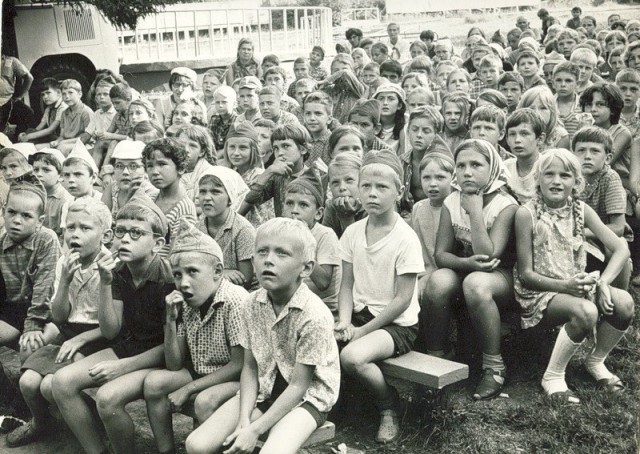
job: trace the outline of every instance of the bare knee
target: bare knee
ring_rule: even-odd
[[[348,374],[353,374],[357,372],[356,371],[368,363],[365,360],[359,353],[356,348],[351,345],[347,345],[340,354],[340,361],[342,366]]]
[[[596,305],[587,300],[583,300],[575,307],[573,315],[570,322],[584,333],[590,332],[596,324],[598,319],[598,310]]]
[[[58,371],[53,375],[52,384],[52,390],[54,399],[58,404],[63,403],[67,397],[79,393],[77,382],[75,375],[69,367],[67,367]]]
[[[166,387],[172,381],[167,379],[166,374],[162,371],[154,371],[145,376],[143,387],[144,398],[147,400],[155,400],[163,397],[167,395]]]
[[[218,408],[224,403],[220,395],[214,393],[200,392],[196,397],[194,403],[194,410],[196,417],[196,419],[202,423]]]
[[[206,454],[210,453],[215,452],[221,443],[216,444],[212,442],[209,438],[201,435],[198,431],[193,431],[188,437],[185,442],[185,446],[187,453],[192,454]]]
[[[431,276],[425,286],[425,291],[423,301],[427,306],[448,305],[459,291],[459,282],[453,271],[444,269],[442,270],[436,270]]]
[[[96,405],[100,418],[104,420],[112,417],[120,411],[124,409],[124,405],[116,391],[107,386],[101,386],[96,393]]]
[[[53,377],[52,375],[48,375],[43,378],[43,379],[40,386],[40,391],[43,396],[49,401],[53,400],[52,399],[52,385]]]
[[[478,308],[488,303],[493,303],[493,293],[487,283],[484,273],[472,273],[464,279],[462,286],[466,305],[471,309]]]
[[[41,375],[34,371],[29,369],[24,372],[19,380],[19,384],[21,392],[24,396],[32,396],[37,394],[40,390],[40,386],[43,379]]]
[[[615,304],[614,315],[621,323],[628,324],[630,323],[634,316],[635,309],[635,305],[632,297],[628,292],[624,291],[625,292],[620,292],[620,296],[616,299]]]

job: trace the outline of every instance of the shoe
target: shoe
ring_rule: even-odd
[[[607,379],[602,379],[597,381],[597,386],[601,389],[611,393],[618,393],[622,392],[626,389],[623,383],[620,378],[615,375],[614,374],[611,378]]]
[[[571,405],[580,404],[580,399],[570,390],[565,391],[553,393],[547,395],[548,399],[555,403],[562,404],[567,404]]]
[[[12,448],[26,445],[31,443],[36,440],[45,433],[44,429],[35,427],[32,419],[29,422],[15,429],[6,436],[6,445]]]
[[[20,426],[26,424],[26,422],[18,418],[10,416],[6,416],[2,415],[4,416],[0,416],[0,433],[7,433],[12,431]]]
[[[380,424],[376,438],[377,443],[386,444],[394,441],[398,438],[400,430],[399,419],[398,414],[392,410],[384,410],[380,413],[381,417]]]
[[[483,370],[483,375],[474,393],[473,398],[476,400],[489,399],[498,395],[499,395],[504,386],[505,377],[506,371],[498,371],[488,368]]]

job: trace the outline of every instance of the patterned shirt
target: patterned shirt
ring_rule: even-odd
[[[86,129],[86,133],[92,136],[97,132],[103,132],[107,131],[111,124],[116,114],[116,112],[113,106],[109,106],[111,107],[106,111],[101,109],[97,109],[94,113],[91,121]]]
[[[280,217],[282,214],[286,192],[287,185],[296,178],[302,175],[306,169],[306,165],[300,172],[287,176],[275,175],[271,178],[263,185],[256,181],[250,185],[250,189],[245,198],[245,202],[251,205],[259,205],[269,200],[274,199],[274,210],[276,217]]]
[[[610,223],[610,216],[615,215],[623,215],[626,213],[627,201],[627,196],[619,175],[607,164],[598,174],[593,183],[587,183],[579,198],[594,210],[605,224]]]
[[[123,112],[117,112],[113,119],[111,124],[108,130],[111,130],[117,134],[125,135],[129,135],[131,129],[131,125],[129,121],[128,114],[128,110]]]
[[[210,129],[216,150],[222,150],[224,147],[228,133],[237,118],[237,113],[232,113],[225,117],[217,114],[211,117],[209,124],[209,129]]]
[[[472,100],[476,100],[481,92],[485,89],[487,88],[487,84],[478,77],[475,77],[472,82],[472,84],[470,90],[470,96]]]
[[[328,140],[331,134],[329,130],[326,130],[320,137],[316,138],[312,138],[308,144],[308,148],[309,152],[308,161],[312,163],[316,161],[317,159],[321,159],[327,166],[331,160],[328,147]]]
[[[53,292],[56,264],[60,256],[60,247],[56,233],[45,227],[39,227],[30,237],[19,243],[15,243],[5,232],[0,237],[2,248],[0,255],[0,270],[5,284],[7,303],[14,305],[29,305],[24,325],[23,332],[36,331],[42,331],[45,324],[51,319],[50,305]]]
[[[176,236],[179,229],[180,221],[183,219],[192,224],[196,224],[197,216],[195,205],[188,196],[185,196],[168,212],[165,215],[169,228],[168,239],[159,254],[163,257],[168,257],[170,251],[172,238]]]
[[[224,269],[239,270],[239,262],[252,259],[255,245],[256,231],[254,227],[242,216],[229,209],[229,214],[226,221],[218,230],[214,238],[223,252]],[[208,235],[207,220],[205,216],[201,216],[196,225],[199,230]]]
[[[199,308],[192,308],[183,302],[181,318],[177,326],[177,335],[186,338],[190,356],[195,372],[201,375],[209,374],[221,368],[231,360],[231,347],[240,345],[240,334],[241,324],[240,309],[247,300],[249,295],[247,291],[223,278],[215,294],[211,305],[205,316],[201,318]]]
[[[270,119],[277,125],[286,125],[293,124],[300,125],[300,123],[295,115],[289,112],[282,110],[281,111],[279,117],[276,119]]]
[[[327,78],[329,74],[326,68],[325,68],[321,65],[316,66],[310,65],[309,68],[309,76],[318,81],[322,81]]]
[[[59,183],[57,183],[53,190],[47,194],[47,200],[45,212],[45,218],[43,222],[44,226],[54,231],[62,243],[62,237],[63,233],[61,221],[62,219],[63,208],[69,206],[75,198]]]
[[[277,317],[266,290],[261,289],[251,294],[250,301],[242,306],[241,345],[252,353],[257,363],[259,387],[258,402],[268,399],[271,395],[278,370],[287,383],[291,383],[293,373],[296,363],[315,367],[312,380],[300,403],[309,402],[321,412],[328,412],[337,401],[340,382],[340,368],[337,345],[333,333],[334,320],[328,307],[302,282],[289,301]]]
[[[621,115],[618,123],[624,126],[629,130],[632,135],[633,140],[636,140],[640,138],[640,111],[637,106],[634,112],[631,117],[625,118]]]

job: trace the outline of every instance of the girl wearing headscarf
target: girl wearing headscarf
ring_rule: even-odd
[[[262,77],[262,70],[259,62],[254,56],[254,45],[251,39],[245,37],[240,40],[238,44],[237,59],[232,64],[228,66],[225,72],[224,77],[225,82],[228,86],[232,86],[234,81],[239,78],[249,76]]]
[[[354,71],[357,77],[361,78],[362,73],[363,69],[367,64],[371,62],[371,60],[364,49],[360,48],[355,48],[351,54],[354,62]]]
[[[440,357],[453,355],[447,342],[449,322],[454,305],[459,296],[463,296],[474,330],[481,343],[483,354],[482,361],[483,375],[474,393],[474,399],[488,399],[499,394],[504,384],[505,368],[500,349],[500,313],[514,305],[512,272],[515,259],[510,252],[515,248],[510,244],[513,221],[518,206],[516,200],[504,191],[507,180],[507,171],[496,149],[486,140],[469,139],[461,143],[455,150],[455,178],[451,184],[455,190],[445,199],[441,213],[435,252],[435,260],[439,269],[433,272],[427,284],[421,314],[425,329],[425,342],[428,353]]]

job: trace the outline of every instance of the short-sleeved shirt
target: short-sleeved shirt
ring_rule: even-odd
[[[328,201],[326,205],[323,220],[323,225],[327,226],[333,230],[339,238],[341,238],[346,228],[338,212],[338,211],[332,203],[332,201]],[[356,222],[367,217],[367,214],[365,210],[362,209],[358,212],[356,212],[354,218]]]
[[[129,135],[131,131],[131,125],[129,121],[128,114],[128,110],[121,112],[117,112],[113,118],[112,123],[109,128],[113,130],[115,133],[123,135]]]
[[[237,113],[232,113],[225,117],[217,114],[211,117],[209,124],[209,128],[211,132],[216,150],[221,150],[224,148],[227,136],[232,126],[235,122],[237,117]]]
[[[64,207],[68,207],[75,198],[58,182],[52,192],[47,194],[47,200],[45,212],[45,218],[43,222],[44,226],[53,230],[61,241],[62,239],[62,215]]]
[[[626,194],[619,175],[608,165],[606,165],[599,173],[594,182],[586,184],[585,188],[579,198],[594,210],[605,224],[610,223],[610,216],[615,215],[624,215],[626,211],[627,199]]]
[[[96,259],[85,269],[79,268],[73,275],[71,282],[68,287],[68,296],[71,309],[68,316],[67,323],[90,324],[98,325],[99,321],[98,318],[100,283],[100,277]],[[59,282],[64,262],[68,259],[68,252],[61,256],[56,265],[56,292],[59,291]],[[104,252],[109,251],[103,246],[102,251]]]
[[[340,240],[340,250],[342,261],[352,264],[354,277],[353,294],[354,309],[357,313],[366,306],[373,315],[377,316],[390,304],[397,294],[398,277],[405,274],[418,274],[424,271],[424,264],[421,252],[421,244],[416,234],[408,224],[396,213],[395,218],[395,223],[391,231],[383,238],[371,245],[367,245],[366,232],[368,218],[354,223],[347,228]],[[410,306],[392,323],[401,326],[414,326],[418,321],[419,306],[416,280]]]
[[[338,307],[338,296],[341,280],[341,263],[339,247],[339,240],[333,229],[317,223],[312,227],[311,232],[317,242],[315,266],[324,265],[330,265],[335,266],[328,289],[323,290],[319,290],[309,276],[305,281],[310,290],[320,297],[333,313],[337,313]]]
[[[136,286],[128,266],[123,263],[118,264],[113,272],[112,291],[112,299],[123,301],[123,313],[121,333],[125,341],[143,344],[150,348],[163,343],[164,335],[164,319],[165,297],[175,289],[171,268],[168,262],[156,254],[149,265],[141,282]]]
[[[172,208],[165,215],[169,228],[168,239],[159,254],[164,257],[168,257],[171,246],[172,239],[176,236],[180,226],[181,220],[185,220],[192,224],[196,224],[197,218],[197,211],[194,202],[187,196],[185,196]]]
[[[627,128],[631,133],[634,140],[638,140],[640,137],[640,110],[636,105],[634,113],[630,117],[626,118],[620,117],[619,123]]]
[[[517,167],[517,158],[511,158],[504,161],[505,166],[509,172],[508,185],[511,190],[520,204],[524,204],[536,197],[536,183],[534,170],[532,170],[526,175],[521,177],[518,172]]]
[[[51,317],[50,306],[54,285],[56,264],[60,255],[60,246],[56,234],[51,230],[45,227],[39,227],[33,234],[20,243],[15,243],[5,232],[0,237],[0,243],[2,248],[0,252],[0,272],[4,280],[6,292],[6,303],[15,306],[29,306],[24,324],[24,332],[42,330]]]
[[[54,121],[61,121],[62,113],[67,109],[67,105],[60,98],[55,104],[47,106],[44,111],[43,116],[44,121],[45,119],[45,127],[50,127]],[[54,133],[56,134],[60,131],[56,131]]]
[[[76,105],[65,109],[61,116],[60,130],[61,129],[60,139],[70,139],[79,137],[88,128],[93,116],[93,111],[87,106],[81,102]]]
[[[225,269],[235,270],[239,270],[239,262],[252,259],[255,246],[256,230],[244,217],[230,210],[227,218],[224,224],[217,232],[214,238],[222,250]],[[201,216],[196,225],[199,230],[208,235],[207,220],[205,216]]]
[[[106,111],[101,109],[97,109],[93,114],[92,119],[90,123],[87,127],[85,132],[93,136],[98,132],[104,132],[108,130],[116,114],[116,111],[113,106],[109,106],[111,107]]]
[[[311,382],[304,394],[300,403],[309,402],[321,412],[328,412],[337,401],[340,383],[340,368],[337,344],[333,332],[334,319],[326,305],[302,282],[289,301],[277,317],[266,290],[261,289],[251,294],[249,302],[242,306],[241,346],[252,352],[258,367],[259,392],[257,401],[261,402],[268,399],[271,395],[278,370],[287,383],[291,383],[294,368],[297,363],[309,366],[315,366]]]
[[[29,73],[28,69],[16,58],[3,55],[0,70],[0,105],[4,105],[13,97],[15,90],[15,84],[17,79],[20,78]]]
[[[328,140],[331,134],[328,130],[316,139],[312,138],[308,145],[309,155],[307,161],[313,163],[320,159],[327,165],[328,165],[331,160],[328,147]]]
[[[413,207],[411,219],[411,224],[419,239],[422,247],[422,253],[426,275],[429,275],[438,268],[435,259],[435,245],[440,221],[441,207],[433,207],[429,199],[425,199],[416,203]]]
[[[231,359],[231,347],[240,345],[240,335],[241,323],[240,310],[242,305],[248,300],[249,294],[244,288],[233,284],[223,277],[205,316],[201,318],[199,308],[192,308],[183,302],[181,318],[177,327],[177,336],[186,337],[189,353],[194,370],[197,374],[204,375],[212,373],[227,364]]]

